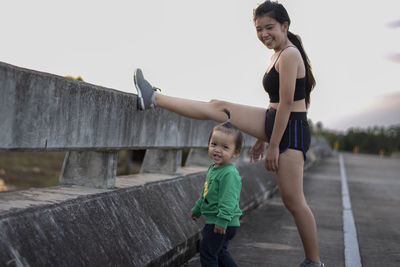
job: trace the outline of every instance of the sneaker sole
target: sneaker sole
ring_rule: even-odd
[[[138,71],[136,70],[135,69],[134,78],[134,83],[138,93],[138,107],[140,110],[144,110],[145,108],[144,101],[142,95],[141,90],[138,84],[136,72]]]

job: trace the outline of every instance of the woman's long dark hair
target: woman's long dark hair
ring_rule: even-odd
[[[263,16],[267,16],[276,20],[281,24],[288,21],[288,26],[290,26],[290,19],[288,14],[286,10],[282,4],[274,2],[268,0],[258,6],[254,11],[253,17],[254,21],[258,18]],[[305,65],[306,75],[306,99],[305,99],[307,107],[309,106],[310,102],[310,94],[315,86],[316,82],[314,76],[312,72],[312,68],[308,57],[305,52],[300,38],[288,30],[287,34],[288,38],[297,48],[300,52],[303,59]]]

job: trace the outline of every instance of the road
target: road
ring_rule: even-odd
[[[340,164],[340,154],[324,159],[305,173],[304,182],[304,193],[317,221],[321,258],[327,267],[353,267],[400,266],[400,159],[388,158],[369,155],[342,153],[343,165]],[[243,218],[240,229],[235,239],[231,242],[229,250],[240,267],[270,267],[281,266],[285,267],[298,266],[304,257],[302,246],[293,219],[282,203],[278,193],[273,198]],[[197,255],[185,266],[194,267],[201,266]],[[343,206],[343,200],[348,197],[350,207]],[[343,184],[347,179],[348,194],[343,189]],[[348,227],[353,227],[354,232],[350,231]],[[347,227],[345,232],[343,226]]]

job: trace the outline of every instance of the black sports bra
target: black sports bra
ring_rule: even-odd
[[[263,78],[263,86],[265,90],[268,94],[270,99],[270,103],[279,103],[279,74],[275,68],[275,65],[281,54],[286,48],[290,47],[292,46],[288,46],[281,51],[278,56],[269,72],[266,72]],[[306,95],[306,87],[305,85],[306,81],[305,77],[301,78],[297,78],[296,80],[294,96],[294,101],[305,99]]]

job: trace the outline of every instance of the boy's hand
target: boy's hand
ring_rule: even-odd
[[[189,217],[193,220],[195,221],[199,218],[192,213],[192,212],[190,212],[190,216]]]
[[[214,233],[224,235],[226,234],[226,229],[223,228],[217,225],[215,225],[214,229]]]

